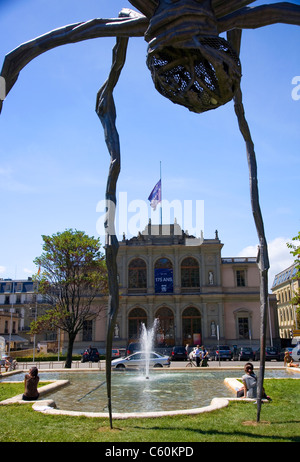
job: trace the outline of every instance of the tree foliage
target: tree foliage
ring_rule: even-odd
[[[50,307],[46,314],[33,323],[31,328],[32,334],[46,330],[53,330],[59,328],[68,333],[69,343],[67,364],[71,361],[73,345],[76,336],[83,328],[85,321],[92,320],[99,316],[105,305],[105,296],[108,292],[107,273],[104,254],[100,251],[101,245],[99,239],[90,237],[81,231],[69,229],[61,233],[54,234],[50,236],[43,235],[43,252],[41,256],[36,258],[34,262],[39,268],[36,278],[38,285],[38,292],[44,296]]]

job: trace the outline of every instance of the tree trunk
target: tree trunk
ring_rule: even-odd
[[[71,368],[72,364],[72,360],[73,346],[75,340],[76,334],[72,333],[69,333],[69,338],[67,352],[67,356],[65,364],[65,368]]]

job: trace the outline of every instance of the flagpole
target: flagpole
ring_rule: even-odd
[[[160,216],[161,226],[162,224],[162,188],[161,173],[161,160],[160,163],[160,177],[161,193],[161,201],[160,206],[161,204],[160,212]]]

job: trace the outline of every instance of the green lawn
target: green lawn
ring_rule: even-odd
[[[209,413],[196,416],[181,416],[150,419],[114,420],[112,431],[107,419],[64,416],[48,416],[32,410],[32,404],[0,406],[0,419],[1,423],[0,442],[15,442],[165,442],[179,442],[183,443],[200,442],[300,442],[300,380],[286,379],[272,379],[267,381],[267,392],[272,398],[272,402],[263,404],[260,423],[256,425],[256,404],[244,402],[232,402],[227,408]],[[23,392],[23,384],[10,384],[0,383],[0,399],[2,400]]]

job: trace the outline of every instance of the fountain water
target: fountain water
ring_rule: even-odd
[[[183,410],[209,406],[213,397],[236,397],[236,392],[223,383],[225,378],[240,378],[244,374],[242,366],[232,369],[228,367],[219,369],[214,361],[209,368],[188,368],[183,370],[161,369],[152,371],[149,381],[138,372],[112,373],[112,399],[114,412],[119,413],[133,412],[138,413]],[[40,381],[45,382],[56,380],[69,380],[69,385],[47,394],[45,398],[54,400],[58,409],[66,411],[91,412],[107,412],[107,396],[105,392],[105,372],[94,369],[83,371],[76,368],[69,370],[63,369],[55,371],[39,371]],[[300,368],[277,369],[273,367],[266,369],[266,378],[291,378],[291,376],[300,383],[300,374],[291,370]],[[20,371],[17,375],[14,375],[13,380],[24,383],[25,373]],[[12,382],[12,377],[3,375],[0,382]]]
[[[153,346],[153,342],[155,333],[159,320],[156,318],[154,321],[152,328],[149,329],[148,330],[143,322],[142,327],[142,334],[141,339],[142,349],[145,354],[145,375],[146,379],[149,379],[149,371],[150,357],[150,353],[152,350]]]

